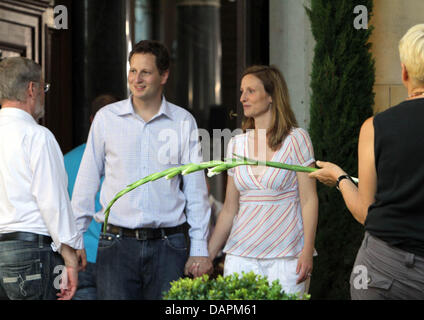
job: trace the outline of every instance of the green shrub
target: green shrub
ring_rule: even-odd
[[[295,294],[287,294],[282,291],[282,287],[277,279],[269,284],[267,277],[263,277],[252,272],[242,274],[241,278],[236,272],[232,275],[224,277],[220,275],[215,279],[211,279],[206,275],[194,279],[188,278],[182,278],[172,282],[170,290],[164,294],[164,300],[302,300],[306,300],[311,297],[306,294],[302,296]]]

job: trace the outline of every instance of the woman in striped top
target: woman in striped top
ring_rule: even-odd
[[[226,259],[224,266],[224,275],[251,271],[268,277],[269,281],[279,279],[284,291],[289,293],[306,292],[313,266],[314,245],[318,214],[318,202],[315,179],[310,179],[306,173],[299,173],[260,166],[242,166],[229,170],[225,202],[209,244],[209,253],[212,261],[225,242]],[[252,66],[244,72],[241,84],[241,100],[244,110],[245,120],[243,127],[245,133],[232,138],[228,146],[227,157],[231,158],[233,153],[262,161],[275,161],[306,166],[314,166],[313,148],[308,134],[305,130],[298,128],[294,114],[290,107],[287,86],[281,73],[274,66]]]

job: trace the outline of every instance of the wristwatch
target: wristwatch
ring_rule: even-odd
[[[339,176],[337,180],[336,185],[337,190],[339,190],[340,192],[339,184],[343,179],[347,179],[349,180],[356,185],[356,184],[352,178],[348,175],[342,175],[340,176]]]

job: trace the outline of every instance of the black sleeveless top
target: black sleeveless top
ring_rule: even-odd
[[[379,114],[374,117],[375,143],[374,147],[375,153],[375,162],[377,174],[377,191],[375,197],[375,202],[369,208],[364,229],[374,236],[384,241],[390,245],[415,254],[424,257],[424,98],[412,100],[406,101]]]

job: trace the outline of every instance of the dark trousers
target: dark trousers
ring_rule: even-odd
[[[420,299],[424,299],[424,258],[394,247],[387,245],[384,241],[372,236],[366,231],[364,239],[357,255],[353,271],[350,278],[351,296],[352,300],[381,300],[392,299],[399,300],[406,299],[411,300]]]
[[[188,254],[186,239],[184,233],[178,233],[158,239],[150,240],[138,240],[134,238],[118,237],[111,234],[106,234],[106,239],[100,239],[96,262],[97,284],[97,298],[100,300],[158,300],[162,299],[163,293],[170,289],[170,282],[177,280],[183,276],[184,269]]]
[[[87,266],[85,271],[80,271],[78,274],[78,288],[72,300],[97,300],[96,276],[96,264],[88,262]]]
[[[62,257],[51,249],[50,245],[36,242],[16,240],[10,241],[0,241],[0,299],[13,300],[52,300],[57,299],[56,295],[59,291],[59,282],[62,271],[64,271],[64,263]]]

